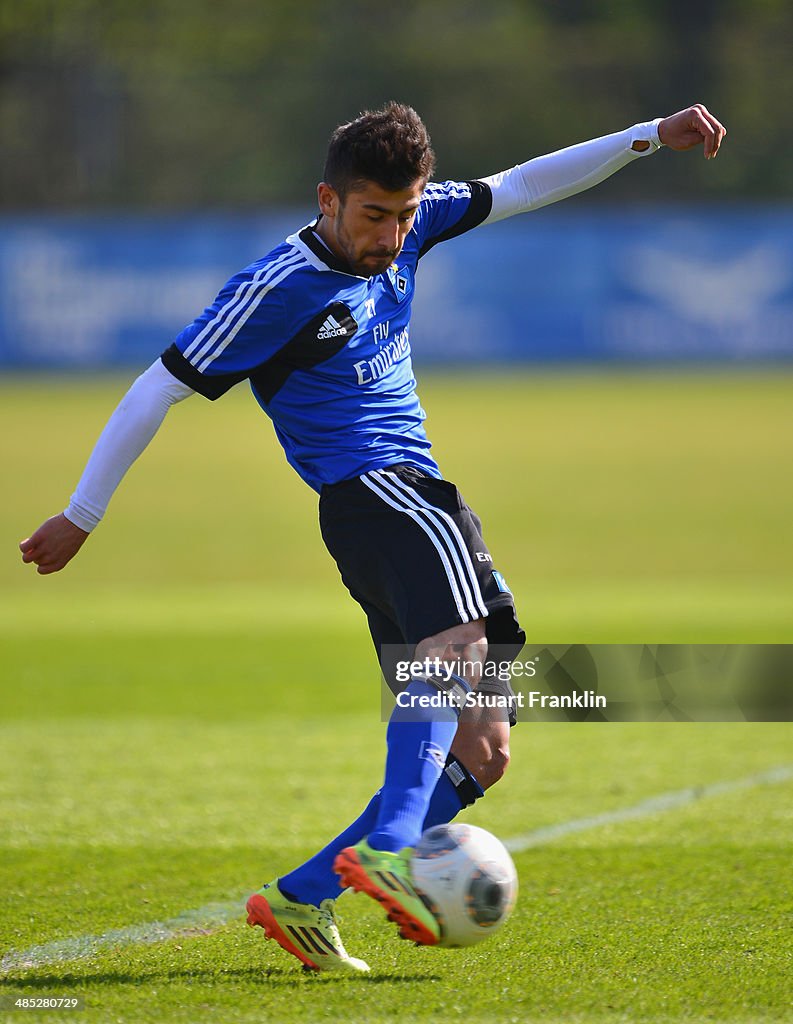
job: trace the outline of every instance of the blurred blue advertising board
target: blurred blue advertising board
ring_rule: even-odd
[[[656,361],[719,361],[786,360],[793,359],[793,207],[589,207],[574,202],[483,228],[435,248],[422,260],[411,337],[414,358],[421,363]],[[211,301],[225,280],[311,218],[310,210],[257,215],[135,216],[24,216],[0,218],[0,365],[9,368],[102,368],[146,365],[169,345],[176,333]]]

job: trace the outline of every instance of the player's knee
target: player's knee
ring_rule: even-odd
[[[500,780],[506,772],[510,757],[508,742],[490,742],[486,737],[480,737],[473,743],[468,743],[465,750],[456,751],[454,745],[452,749],[473,775],[481,787],[486,790]]]
[[[414,657],[418,661],[433,661],[437,659],[443,664],[451,667],[467,680],[469,685],[476,686],[481,678],[482,668],[487,656],[488,647],[484,619],[468,623],[457,625],[425,639],[416,645]]]
[[[510,761],[510,754],[507,746],[495,746],[488,749],[487,754],[480,767],[480,774],[476,776],[483,789],[488,789],[496,783],[504,776]]]

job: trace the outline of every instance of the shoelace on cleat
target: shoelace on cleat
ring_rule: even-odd
[[[346,953],[346,951],[340,937],[337,920],[333,903],[329,906],[321,905],[318,909],[322,922],[331,932],[334,942],[339,950]]]

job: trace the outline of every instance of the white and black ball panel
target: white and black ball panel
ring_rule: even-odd
[[[452,823],[428,829],[418,843],[411,862],[412,881],[439,923],[441,932],[439,945],[454,948],[472,945],[494,934],[509,917],[516,900],[518,884],[514,864],[504,845],[492,834],[476,826]]]
[[[512,879],[496,864],[488,864],[473,874],[469,880],[465,899],[468,913],[472,920],[480,927],[487,928],[497,924],[510,912],[513,887]]]

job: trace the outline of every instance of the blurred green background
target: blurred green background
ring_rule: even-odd
[[[167,213],[209,207],[247,211],[309,203],[332,125],[393,96],[409,101],[424,115],[434,135],[441,173],[476,174],[700,100],[709,104],[731,129],[724,157],[712,165],[694,157],[643,162],[641,174],[619,176],[575,202],[690,199],[707,209],[718,200],[785,200],[793,165],[787,122],[793,74],[785,45],[793,35],[793,8],[782,2],[586,2],[406,3],[388,6],[349,2],[228,2],[0,0],[0,146],[0,192],[3,212]],[[793,629],[791,594],[790,371],[735,365],[731,369],[531,370],[429,373],[420,387],[441,466],[482,515],[496,559],[512,585],[534,642],[785,642]],[[176,410],[114,502],[109,518],[64,575],[44,581],[19,566],[13,544],[64,505],[99,430],[130,377],[10,376],[2,387],[3,465],[13,498],[1,510],[6,553],[1,563],[6,634],[117,622],[119,615],[153,629],[211,606],[217,621],[257,632],[273,609],[310,629],[317,621],[350,631],[365,650],[363,624],[321,550],[312,497],[287,468],[266,423],[240,387],[215,409],[197,399]]]
[[[532,643],[776,643],[793,641],[793,547],[788,541],[793,499],[790,375],[758,370],[743,373],[551,372],[427,373],[420,388],[437,459],[484,521],[486,540],[514,592]],[[43,579],[17,561],[15,542],[65,505],[98,431],[128,385],[123,377],[9,380],[0,390],[0,446],[14,500],[1,504],[3,621],[27,663],[42,655],[34,637],[76,632],[86,641],[113,631],[157,634],[166,648],[172,632],[240,633],[262,659],[284,657],[278,638],[282,625],[307,642],[317,633],[334,632],[359,654],[362,671],[373,665],[363,616],[347,595],[318,534],[315,497],[286,464],[276,439],[244,384],[216,404],[195,396],[171,410],[159,434],[124,481],[104,521],[64,573]],[[57,664],[62,652],[54,640],[50,655]]]
[[[0,1],[0,146],[0,190],[4,212],[132,213],[238,208],[244,211],[309,203],[332,125],[393,96],[415,104],[432,129],[441,167],[459,177],[482,172],[700,100],[709,104],[731,129],[723,158],[712,165],[694,157],[642,161],[642,173],[620,175],[576,202],[694,199],[706,210],[717,200],[786,199],[793,163],[788,121],[793,77],[786,44],[793,35],[793,7],[783,2],[626,2],[360,3],[144,0]],[[440,465],[482,515],[496,559],[512,585],[534,642],[786,642],[791,632],[791,374],[784,366],[771,370],[734,363],[731,369],[530,370],[429,373],[420,387]],[[9,375],[2,386],[3,470],[12,497],[0,510],[6,552],[0,564],[7,634],[115,621],[119,614],[157,630],[198,603],[215,608],[216,620],[258,631],[272,606],[306,624],[343,622],[365,650],[364,626],[321,549],[312,497],[288,469],[265,421],[241,388],[214,408],[197,398],[176,410],[111,507],[110,516],[66,574],[44,581],[18,564],[14,543],[64,506],[98,432],[132,375],[114,377]]]
[[[332,126],[392,97],[410,102],[422,113],[432,131],[442,176],[479,177],[530,157],[701,101],[712,108],[730,129],[730,157],[715,173],[701,162],[651,163],[641,177],[606,185],[592,199],[619,198],[788,198],[793,174],[793,142],[786,128],[793,99],[793,65],[789,58],[793,8],[784,0],[612,0],[493,0],[487,4],[444,0],[377,5],[357,0],[225,0],[69,0],[0,0],[0,149],[0,190],[2,209],[127,207],[144,208],[240,207],[308,201],[317,180]]]

